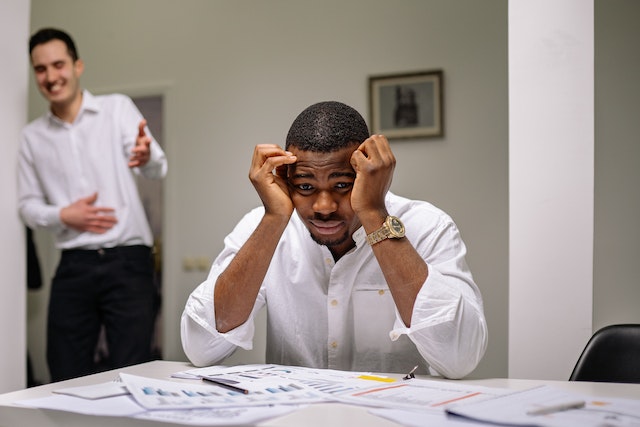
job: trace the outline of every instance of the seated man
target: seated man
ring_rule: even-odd
[[[370,135],[364,119],[355,109],[338,102],[322,102],[308,107],[295,119],[287,136],[285,149],[271,143],[255,146],[249,177],[264,205],[248,213],[225,239],[225,247],[214,263],[207,279],[189,297],[180,323],[184,351],[195,366],[219,364],[237,348],[252,349],[255,316],[262,307],[268,307],[266,363],[346,370],[403,373],[418,365],[417,373],[430,373],[458,379],[473,371],[486,351],[487,331],[481,295],[465,262],[466,248],[451,217],[429,203],[405,199],[389,192],[396,161],[385,136]]]

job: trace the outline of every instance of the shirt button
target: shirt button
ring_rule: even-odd
[[[331,299],[331,304],[332,306],[336,306],[338,305],[338,301],[334,299],[332,301]]]
[[[331,347],[332,348],[334,349],[338,347],[338,343],[335,341],[334,341],[330,343]]]
[[[379,295],[384,295],[385,291],[381,289],[381,290],[378,291]]]
[[[325,263],[328,265],[332,265],[333,261],[331,258],[325,258]]]

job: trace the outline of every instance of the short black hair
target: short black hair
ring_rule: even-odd
[[[287,135],[285,149],[292,146],[304,151],[320,152],[325,153],[337,151],[348,146],[364,142],[370,135],[366,122],[360,114],[353,108],[343,103],[335,101],[324,101],[312,105],[308,107],[298,115],[292,124]]]
[[[46,43],[53,40],[60,40],[64,42],[67,47],[67,51],[74,62],[78,60],[79,58],[78,52],[74,42],[70,35],[64,31],[54,28],[42,28],[32,35],[29,41],[29,54],[31,54],[34,48],[38,45]]]

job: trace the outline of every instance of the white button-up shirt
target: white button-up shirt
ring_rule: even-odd
[[[261,287],[250,320],[223,335],[216,330],[213,298],[215,282],[256,227],[265,212],[261,207],[248,213],[225,240],[225,247],[214,263],[207,279],[190,295],[182,316],[181,327],[183,347],[190,360],[199,367],[219,363],[238,347],[252,349],[255,315],[262,307],[267,306],[267,363],[347,370],[385,372],[405,372],[420,364],[419,372],[431,371],[452,378],[464,377],[475,368],[485,352],[487,341],[487,331],[481,295],[465,262],[466,249],[456,226],[449,216],[429,203],[409,200],[389,193],[386,202],[388,212],[404,221],[407,237],[428,264],[429,274],[416,299],[409,329],[405,326],[396,309],[393,298],[362,227],[352,235],[357,246],[335,263],[328,248],[315,243],[297,214],[293,215],[281,238]]]
[[[81,109],[73,123],[67,123],[60,120],[50,112],[33,121],[22,130],[20,142],[18,184],[19,211],[26,224],[33,228],[41,227],[54,231],[57,247],[61,249],[81,248],[90,249],[123,245],[152,245],[153,238],[137,189],[134,174],[140,174],[148,178],[163,178],[167,171],[167,162],[164,152],[146,127],[146,134],[152,138],[150,149],[150,160],[141,168],[130,169],[128,164],[138,133],[138,128],[142,115],[130,98],[118,94],[95,96],[84,90]],[[60,220],[60,210],[81,198],[89,196],[98,191],[97,206],[114,208],[118,223],[104,234],[84,233],[65,227]]]

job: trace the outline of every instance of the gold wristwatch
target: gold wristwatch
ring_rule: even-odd
[[[369,245],[373,245],[388,238],[398,239],[405,236],[405,229],[404,225],[400,220],[400,219],[394,216],[387,216],[382,226],[382,227],[367,235],[367,240]]]

